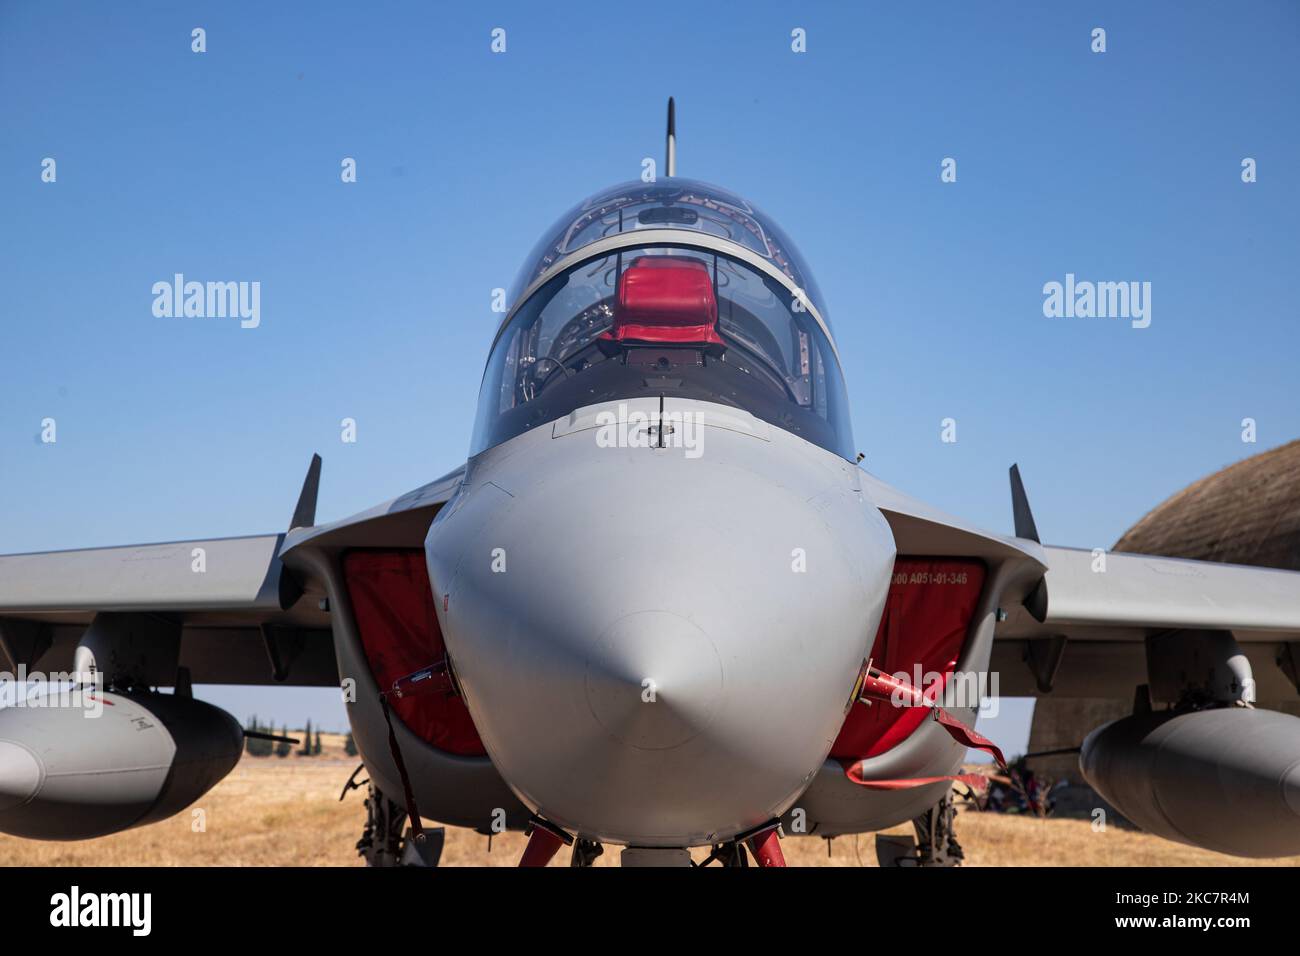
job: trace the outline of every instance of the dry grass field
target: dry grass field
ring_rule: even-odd
[[[342,737],[326,735],[321,757],[245,758],[238,767],[197,805],[205,827],[197,833],[191,810],[154,825],[91,841],[72,843],[35,842],[0,835],[0,861],[5,865],[208,866],[355,866],[361,863],[354,850],[364,819],[363,794],[356,790],[340,803],[337,796],[356,763],[342,753]],[[1171,843],[1157,838],[1113,827],[1102,833],[1093,832],[1087,820],[1041,819],[969,812],[960,814],[956,827],[970,866],[1152,865],[1157,866],[1239,865],[1255,863]],[[837,866],[875,866],[873,836],[836,838],[828,852],[826,840],[809,837],[783,839],[782,847],[790,865]],[[442,864],[452,866],[515,866],[526,840],[519,833],[496,836],[489,854],[486,838],[468,830],[448,828]],[[617,865],[618,848],[609,849],[597,865]],[[1300,857],[1267,862],[1276,865],[1300,865]],[[551,865],[568,865],[568,852],[564,850]],[[910,833],[909,826],[891,832]]]

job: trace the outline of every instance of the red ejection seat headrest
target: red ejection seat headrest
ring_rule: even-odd
[[[700,260],[673,256],[642,256],[635,259],[619,279],[614,321],[607,338],[620,342],[629,341],[676,345],[724,345],[717,331],[717,304],[708,267]]]

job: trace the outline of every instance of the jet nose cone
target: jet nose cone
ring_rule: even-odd
[[[848,698],[879,619],[892,569],[895,542],[885,518],[854,489],[850,465],[811,456],[800,440],[773,432],[769,441],[718,427],[708,434],[708,455],[691,460],[659,450],[607,448],[578,436],[529,438],[529,448],[485,464],[462,499],[434,522],[425,545],[431,578],[441,596],[439,621],[474,723],[497,771],[528,808],[553,823],[591,839],[642,846],[693,846],[716,842],[765,823],[787,810],[819,769],[844,719]]]
[[[723,671],[716,647],[705,632],[688,620],[671,612],[652,610],[630,614],[616,621],[593,645],[587,659],[585,690],[587,702],[596,721],[613,737],[639,750],[666,750],[683,744],[700,734],[710,724],[723,689]]]
[[[0,741],[0,813],[21,806],[33,797],[40,787],[44,775],[42,766],[34,754],[24,746],[8,741]]]

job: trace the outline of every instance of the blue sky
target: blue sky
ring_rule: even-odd
[[[311,453],[325,457],[319,515],[336,518],[412,488],[464,460],[483,363],[497,317],[489,306],[546,225],[585,194],[640,174],[642,157],[661,158],[664,99],[678,98],[679,171],[747,195],[782,223],[814,267],[840,340],[858,444],[870,470],[899,487],[996,530],[1011,529],[1006,466],[1019,461],[1046,542],[1106,547],[1149,508],[1200,475],[1300,435],[1297,389],[1300,7],[1291,2],[1094,4],[729,4],[725,16],[700,4],[134,3],[130,5],[0,2],[0,288],[0,355],[0,553],[283,530]],[[234,320],[155,318],[150,287],[179,271],[194,279],[261,282],[261,327],[242,330]],[[1042,286],[1069,273],[1096,281],[1150,281],[1153,322],[1044,318]],[[207,696],[236,710],[344,723],[330,693],[224,691]],[[1002,733],[1013,751],[1027,728],[1023,706]],[[341,418],[357,419],[357,444],[340,443]],[[38,441],[43,418],[57,419],[57,444]],[[340,182],[341,158],[357,159],[358,182]],[[1241,443],[1244,417],[1258,421],[1258,445]],[[940,183],[943,158],[957,159],[957,183]],[[506,29],[507,53],[489,51],[492,28]],[[940,442],[940,421],[957,420],[957,443]],[[207,30],[207,53],[191,53],[192,28]],[[57,160],[57,183],[40,181],[42,158]],[[1241,182],[1242,158],[1257,160],[1258,182]],[[1107,52],[1090,52],[1092,28],[1106,29]],[[807,53],[791,52],[793,28],[807,30]]]

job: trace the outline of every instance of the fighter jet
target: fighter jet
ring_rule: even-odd
[[[0,557],[0,646],[24,689],[0,713],[0,831],[41,840],[82,840],[154,822],[190,806],[237,764],[245,736],[233,717],[192,697],[193,683],[339,686],[370,785],[363,851],[372,864],[436,863],[438,836],[420,818],[489,833],[527,831],[522,865],[544,865],[566,846],[578,867],[619,846],[624,865],[691,863],[690,850],[719,865],[783,865],[782,836],[860,834],[915,820],[927,828],[911,862],[936,863],[952,855],[950,795],[970,745],[997,750],[974,729],[994,671],[1002,694],[1133,698],[1133,715],[1096,729],[1081,745],[1081,772],[1110,805],[1144,829],[1169,839],[1252,858],[1300,854],[1300,720],[1280,710],[1298,700],[1300,573],[1041,545],[1019,471],[1011,469],[1013,535],[982,530],[887,485],[860,467],[852,436],[843,364],[822,292],[789,236],[753,203],[722,188],[677,176],[671,100],[666,177],[605,188],[565,213],[525,260],[488,353],[467,461],[431,483],[338,522],[316,523],[321,459],[313,459],[287,530],[254,536]]]

